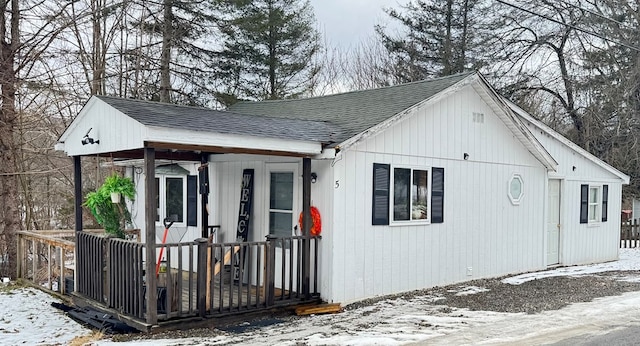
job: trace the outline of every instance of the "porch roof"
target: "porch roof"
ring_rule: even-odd
[[[335,141],[335,136],[340,136],[340,130],[337,126],[321,121],[267,117],[259,115],[250,115],[210,109],[106,96],[93,96],[87,103],[76,118],[60,137],[56,149],[63,150],[70,156],[122,153],[135,158],[133,152],[150,145],[159,149],[174,149],[188,151],[205,151],[214,153],[239,152],[284,154],[305,156],[319,154],[325,144]],[[96,143],[81,143],[86,136],[95,139]]]
[[[252,115],[242,114],[205,108],[155,102],[106,96],[98,96],[96,97],[132,118],[147,126],[217,133],[223,133],[300,140],[306,140],[326,143],[332,142],[335,135],[340,132],[337,127],[324,121],[320,121],[267,117],[258,114]]]

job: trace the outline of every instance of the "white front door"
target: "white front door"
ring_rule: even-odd
[[[560,197],[560,190],[561,182],[557,179],[549,179],[548,207],[547,242],[547,265],[554,265],[559,263],[560,226],[560,212],[561,208]]]
[[[298,186],[299,182],[298,175],[298,164],[268,164],[267,169],[268,175],[267,180],[269,183],[269,191],[267,204],[269,208],[268,225],[268,230],[269,234],[279,237],[289,237],[295,234],[296,225],[298,220],[299,206]],[[276,242],[276,249],[275,276],[275,287],[283,289],[290,290],[296,287],[295,273],[297,272],[297,264],[295,260],[291,262],[291,253],[296,254],[297,244],[288,242]],[[295,275],[290,280],[290,273]],[[283,275],[283,266],[284,268],[284,278]]]

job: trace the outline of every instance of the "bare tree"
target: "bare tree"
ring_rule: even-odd
[[[18,96],[26,90],[26,86],[38,76],[37,66],[52,43],[62,30],[62,25],[55,20],[69,4],[48,3],[12,0],[1,0],[0,5],[0,154],[1,165],[0,172],[0,198],[3,202],[3,216],[0,222],[0,275],[11,276],[15,273],[16,263],[15,232],[21,229],[24,225],[20,210],[21,203],[19,192],[21,170],[19,162],[21,153],[20,142],[20,113]],[[21,10],[21,4],[35,15],[26,16]]]

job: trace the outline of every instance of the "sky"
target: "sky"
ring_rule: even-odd
[[[399,4],[406,4],[409,0],[311,0],[320,31],[325,37],[329,45],[347,49],[358,45],[358,43],[370,37],[374,36],[374,24],[383,24],[392,25],[388,16],[383,12],[383,8],[391,7],[394,8],[400,8]]]
[[[494,344],[538,344],[559,342],[577,336],[600,335],[609,331],[615,326],[623,326],[640,319],[640,292],[636,291],[617,296],[598,298],[591,302],[572,304],[560,310],[546,311],[536,314],[477,311],[455,308],[443,309],[442,305],[431,304],[434,298],[429,296],[383,300],[375,304],[331,315],[318,315],[299,318],[295,323],[281,323],[248,330],[241,333],[223,332],[216,337],[177,339],[160,339],[126,342],[114,342],[107,338],[93,341],[90,345],[101,346],[143,345],[154,346],[177,345],[207,346],[214,345],[281,345],[285,346],[306,345],[405,345],[412,344],[445,345]],[[67,344],[75,338],[90,335],[91,331],[77,323],[49,304],[58,300],[34,288],[20,288],[7,292],[0,289],[0,344],[54,345]],[[526,281],[549,276],[575,276],[607,271],[640,270],[640,249],[621,249],[619,261],[585,266],[575,266],[518,275],[507,278],[502,282],[516,285]],[[458,294],[472,294],[484,289],[460,284]]]

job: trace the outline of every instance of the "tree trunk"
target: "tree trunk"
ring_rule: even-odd
[[[172,0],[164,0],[164,18],[163,33],[162,48],[160,66],[161,71],[160,90],[160,102],[169,103],[170,101],[170,92],[171,88],[170,75],[170,70],[171,48],[173,37],[173,21]]]
[[[3,217],[0,224],[0,275],[14,277],[16,273],[16,247],[15,234],[21,227],[20,216],[18,208],[19,204],[17,170],[16,160],[17,146],[15,135],[17,125],[17,113],[15,105],[15,100],[17,79],[15,67],[17,52],[19,45],[19,21],[20,15],[19,11],[18,0],[10,0],[10,10],[8,8],[9,2],[3,2],[0,17],[0,63],[0,85],[1,89],[0,98],[1,103],[0,112],[0,163],[0,198],[3,202]],[[10,32],[6,33],[7,21],[6,14],[10,14]]]
[[[274,10],[273,5],[270,0],[268,4],[269,38],[269,64],[269,99],[278,99],[276,83],[276,75],[277,57],[275,31],[277,29],[274,24],[275,19],[273,18],[274,14]]]
[[[93,34],[92,41],[93,45],[92,64],[92,72],[91,94],[94,95],[99,95],[103,94],[103,87],[102,89],[104,74],[104,62],[102,58],[102,28],[101,24],[102,16],[102,9],[104,5],[100,0],[92,0],[91,3],[92,10]]]
[[[443,45],[443,53],[442,55],[443,69],[441,73],[444,77],[445,76],[452,74],[453,66],[453,45],[452,41],[453,19],[453,0],[448,0],[446,10],[446,20],[445,35]]]

